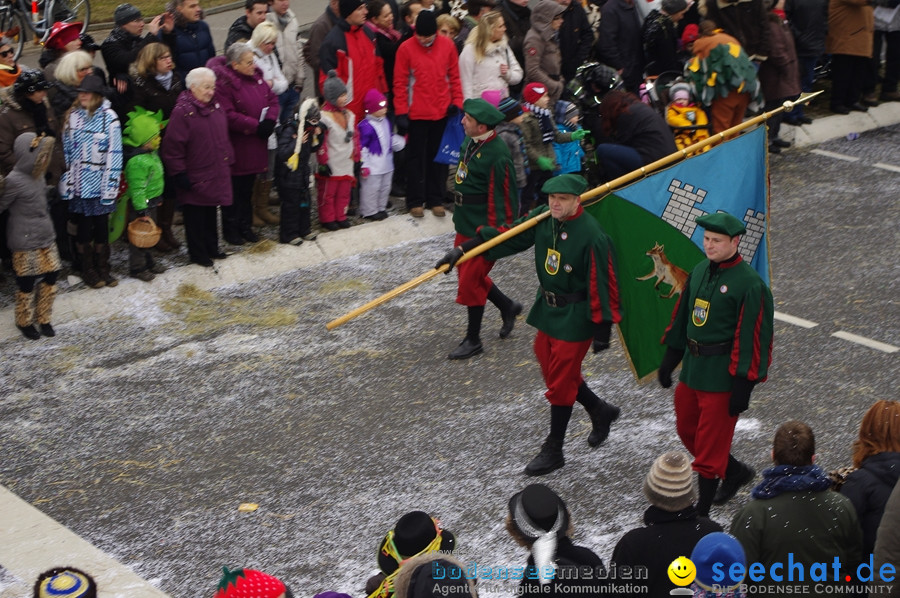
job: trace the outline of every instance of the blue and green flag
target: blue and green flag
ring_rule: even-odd
[[[743,221],[747,230],[738,247],[742,257],[770,284],[767,239],[768,185],[765,126],[751,131],[606,196],[600,201],[586,204],[584,208],[597,219],[611,238],[616,250],[620,295],[623,308],[623,318],[620,329],[629,361],[637,378],[643,380],[658,368],[665,350],[660,341],[689,273],[705,257],[702,249],[703,229],[696,225],[696,216],[723,211],[730,213]]]

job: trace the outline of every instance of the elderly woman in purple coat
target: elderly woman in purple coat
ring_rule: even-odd
[[[254,183],[259,174],[268,172],[268,140],[274,131],[278,116],[279,106],[278,98],[263,77],[262,71],[254,62],[255,55],[251,45],[239,42],[230,45],[225,55],[213,58],[207,63],[217,75],[215,98],[227,114],[229,134],[235,153],[235,160],[231,166],[233,205],[222,210],[223,226],[223,236],[230,245],[242,245],[246,242],[255,242],[259,239],[252,229],[252,199]]]
[[[232,204],[232,188],[227,184],[221,184],[231,176],[231,167],[236,158],[229,138],[226,112],[214,98],[216,87],[216,76],[212,70],[200,67],[189,72],[185,82],[187,89],[181,93],[171,114],[160,152],[166,171],[176,185],[176,199],[183,209],[183,218],[190,262],[207,267],[213,267],[213,259],[223,259],[227,256],[218,248],[216,208],[221,205],[224,209]]]

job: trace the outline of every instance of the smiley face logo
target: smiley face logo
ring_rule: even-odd
[[[668,576],[671,582],[677,586],[687,586],[692,583],[696,576],[696,568],[691,560],[681,555],[671,563],[667,570]]]

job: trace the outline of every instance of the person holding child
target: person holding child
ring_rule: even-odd
[[[368,220],[382,220],[388,217],[386,208],[390,193],[394,168],[393,157],[394,152],[402,150],[405,146],[404,138],[392,132],[392,125],[387,116],[387,98],[375,88],[368,91],[364,99],[364,106],[367,116],[358,125],[358,131],[362,161],[359,204],[361,216]]]

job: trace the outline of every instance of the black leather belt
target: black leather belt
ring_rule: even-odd
[[[554,293],[541,288],[540,290],[549,306],[562,308],[569,304],[576,303],[587,299],[587,293],[583,291],[578,293],[564,294]]]
[[[687,348],[691,355],[696,356],[711,356],[728,354],[731,350],[732,342],[727,342],[711,344],[703,344],[691,339],[687,339]]]
[[[462,194],[455,191],[453,192],[454,204],[458,206],[463,205],[485,204],[488,202],[488,198],[487,194]]]

